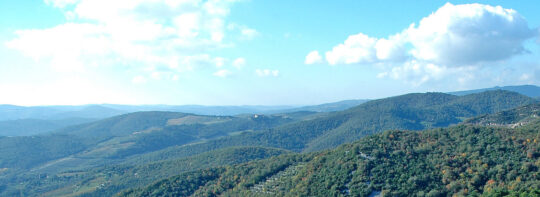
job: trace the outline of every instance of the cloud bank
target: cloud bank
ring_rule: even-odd
[[[212,50],[224,48],[234,45],[232,37],[244,37],[249,40],[257,35],[257,31],[241,24],[234,28],[228,28],[227,18],[231,6],[236,0],[184,0],[180,1],[162,0],[45,0],[46,4],[58,8],[64,13],[69,22],[45,29],[27,29],[15,31],[16,38],[5,43],[10,48],[15,49],[36,60],[49,62],[57,71],[82,71],[90,66],[121,65],[140,70],[159,70],[173,75],[196,68],[203,65],[215,65],[220,68],[224,62],[233,62],[220,57],[209,55]],[[235,66],[241,65],[238,61]]]
[[[417,24],[412,24],[402,31],[386,38],[375,38],[361,33],[349,36],[343,43],[339,44],[325,54],[326,61],[331,65],[348,64],[374,64],[383,65],[389,69],[377,77],[388,77],[410,81],[416,84],[420,84],[433,79],[441,78],[445,75],[463,70],[469,70],[486,64],[508,59],[514,56],[528,52],[524,47],[524,42],[538,35],[537,29],[529,28],[525,19],[514,10],[491,5],[473,4],[455,5],[448,3],[432,14],[424,18]]]

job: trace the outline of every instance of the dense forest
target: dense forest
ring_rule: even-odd
[[[540,117],[540,103],[531,104],[523,106],[510,110],[503,111],[492,114],[488,114],[466,120],[463,124],[469,124],[489,126],[496,126],[517,127],[528,124],[533,121],[534,121]]]
[[[536,121],[519,128],[512,129],[508,128],[464,125],[418,132],[404,131],[389,131],[364,138],[351,144],[344,145],[332,150],[305,154],[292,154],[231,166],[207,169],[186,173],[157,182],[145,188],[124,191],[119,196],[297,196],[369,196],[375,194],[394,196],[446,196],[450,194],[498,196],[504,194],[522,194],[530,196],[540,195],[540,134],[540,120]]]
[[[53,160],[73,156],[79,159],[73,164],[81,167],[81,162],[91,163],[100,160],[106,163],[133,155],[151,152],[171,146],[197,142],[230,135],[236,132],[265,129],[307,118],[315,113],[308,112],[300,114],[296,113],[283,115],[261,115],[256,118],[252,116],[247,117],[221,116],[203,116],[172,112],[137,112],[114,117],[95,122],[72,126],[58,130],[52,133],[34,136],[14,137],[8,137],[0,138],[0,167],[26,169],[37,167]]]
[[[255,132],[247,132],[234,136],[226,137],[188,146],[167,148],[153,154],[154,158],[173,157],[183,157],[225,147],[241,145],[246,146],[264,146],[281,148],[299,152],[308,152],[332,148],[344,143],[350,142],[375,133],[393,129],[419,130],[437,127],[445,127],[453,124],[457,124],[469,117],[496,112],[535,102],[534,99],[512,92],[498,90],[463,96],[457,96],[441,93],[410,94],[367,102],[354,108],[311,120],[297,122]]]
[[[70,170],[55,174],[50,174],[44,173],[18,177],[13,180],[7,180],[7,182],[14,182],[25,183],[8,188],[3,188],[2,196],[32,195],[49,196],[58,196],[70,194],[74,195],[93,196],[110,196],[124,189],[143,186],[157,180],[179,173],[212,167],[242,163],[254,160],[261,159],[288,153],[288,151],[277,149],[257,147],[233,147],[205,153],[190,157],[147,163],[141,165],[129,164],[106,166],[94,169],[84,170]],[[0,185],[9,184],[0,181]],[[79,183],[74,185],[71,183]]]

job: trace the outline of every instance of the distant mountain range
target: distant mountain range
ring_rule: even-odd
[[[203,115],[212,115],[231,116],[241,114],[271,114],[295,112],[300,111],[327,112],[342,111],[369,101],[366,99],[359,99],[355,100],[346,100],[337,102],[308,106],[214,106],[192,105],[182,105],[178,106],[170,105],[126,105],[104,104],[73,106],[43,106],[27,107],[11,105],[0,105],[0,136],[25,136],[48,132],[67,126],[93,121],[127,113],[142,111],[166,111],[188,113]],[[523,85],[519,86],[508,86],[453,92],[448,93],[459,96],[493,90],[504,90],[513,91],[536,99],[540,99],[540,87],[532,85]]]
[[[478,93],[486,91],[497,90],[504,90],[516,92],[532,98],[540,98],[540,87],[533,85],[521,85],[517,86],[502,86],[504,87],[495,86],[497,87],[479,89],[462,91],[450,92],[448,93],[451,94],[460,96],[469,94]]]
[[[48,132],[68,126],[89,122],[128,113],[143,111],[163,111],[187,113],[202,115],[211,115],[230,116],[242,114],[270,114],[287,113],[303,111],[320,112],[330,112],[343,110],[358,105],[368,100],[347,100],[338,102],[311,106],[298,107],[288,106],[213,106],[191,105],[178,106],[162,105],[143,105],[139,106],[133,105],[118,105],[108,104],[94,105],[72,106],[48,106],[26,107],[10,105],[0,105],[0,136],[25,136]]]
[[[357,100],[347,100],[331,103],[327,103],[319,105],[307,106],[216,106],[192,105],[129,105],[101,104],[74,106],[43,106],[27,107],[11,105],[0,105],[0,121],[27,119],[54,120],[60,120],[70,118],[101,119],[127,113],[142,111],[165,111],[187,113],[202,115],[219,115],[226,116],[244,114],[270,114],[302,111],[325,112],[340,111],[358,105],[367,101],[366,99],[361,99]]]

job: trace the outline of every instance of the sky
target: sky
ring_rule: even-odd
[[[414,92],[444,92],[509,85],[540,84],[540,3],[533,1],[436,1],[432,0],[395,1],[229,0],[36,0],[20,1],[0,0],[0,103],[28,106],[43,105],[119,104],[220,105],[310,105],[350,99],[374,99]]]

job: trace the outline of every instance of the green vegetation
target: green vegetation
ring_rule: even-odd
[[[535,104],[527,105],[510,110],[499,112],[498,113],[485,115],[469,119],[463,122],[466,124],[470,124],[489,126],[496,126],[517,127],[526,125],[540,117],[540,103]]]
[[[284,150],[252,148],[219,150],[199,155],[202,157],[211,158],[208,154],[217,154],[221,151],[224,158],[215,158],[204,163],[188,162],[195,165],[184,168],[167,165],[156,167],[153,173],[162,172],[160,177],[138,177],[134,184],[131,180],[125,180],[124,175],[116,175],[126,170],[146,165],[173,160],[183,157],[165,157],[147,160],[155,151],[169,147],[176,147],[190,143],[196,143],[241,132],[249,132],[253,129],[265,129],[299,120],[316,118],[322,114],[310,112],[297,112],[289,114],[267,115],[217,116],[201,116],[189,114],[166,112],[139,112],[111,118],[96,122],[66,128],[49,135],[22,137],[0,137],[0,186],[0,196],[12,196],[19,193],[30,195],[52,192],[51,196],[77,193],[80,194],[98,191],[115,192],[137,183],[146,184],[155,179],[171,176],[196,167],[212,166],[243,162],[255,159],[263,158],[283,153]],[[120,177],[114,180],[110,177]],[[191,157],[183,159],[194,159]]]
[[[290,116],[286,114],[267,116],[266,115],[237,117],[229,116],[202,116],[172,112],[139,112],[114,117],[99,121],[65,128],[48,135],[21,137],[8,137],[0,139],[0,168],[11,168],[26,169],[39,167],[45,165],[49,171],[56,166],[62,169],[72,166],[79,168],[103,165],[131,156],[151,152],[172,146],[204,141],[238,132],[265,129],[288,123],[313,115],[313,113],[308,113],[301,115]],[[56,165],[47,165],[52,161]]]
[[[42,196],[56,196],[71,195],[94,196],[111,196],[124,189],[143,186],[165,177],[169,177],[184,172],[213,167],[242,163],[254,160],[262,159],[286,153],[288,152],[284,150],[258,147],[231,147],[233,148],[222,149],[180,159],[160,161],[136,165],[125,164],[119,165],[114,165],[88,170],[79,170],[65,171],[61,173],[53,174],[39,173],[41,174],[28,174],[17,179],[21,180],[28,179],[20,184],[14,185],[0,194],[3,196],[16,196],[21,194],[33,196],[39,194]]]
[[[53,136],[39,136],[17,137],[4,137],[0,138],[0,168],[29,168],[37,164],[56,159],[81,151],[88,146],[78,141],[74,140],[72,136],[62,135],[55,135]]]
[[[363,196],[379,193],[392,196],[445,196],[453,194],[477,196],[481,194],[488,196],[528,194],[535,195],[539,193],[540,183],[540,120],[517,129],[463,125],[443,129],[437,129],[418,132],[404,131],[389,131],[364,138],[354,143],[341,146],[332,150],[314,153],[285,155],[228,167],[207,169],[183,174],[159,181],[145,188],[128,190],[119,195],[124,196],[168,196],[172,194],[183,196]]]
[[[80,195],[106,196],[130,187],[138,187],[160,179],[185,172],[219,166],[221,170],[213,170],[201,175],[192,174],[186,178],[200,177],[204,180],[181,180],[181,184],[208,185],[207,189],[192,188],[193,195],[226,194],[270,193],[323,195],[323,193],[314,193],[309,187],[324,187],[328,191],[355,192],[362,195],[369,190],[356,183],[356,190],[339,184],[350,184],[353,178],[350,172],[358,172],[359,160],[342,167],[340,163],[326,163],[334,159],[318,163],[325,168],[315,168],[311,165],[325,154],[334,153],[329,151],[306,154],[289,154],[278,157],[282,159],[245,163],[243,169],[223,165],[240,163],[286,153],[283,150],[306,153],[330,149],[386,130],[421,130],[458,124],[468,117],[484,114],[498,112],[519,106],[534,103],[533,99],[516,93],[504,91],[493,91],[463,96],[457,96],[439,93],[412,94],[371,101],[345,111],[330,113],[299,112],[271,115],[207,116],[169,112],[141,112],[122,115],[99,121],[66,128],[47,135],[27,137],[0,137],[0,195],[9,196],[41,194],[47,196]],[[368,162],[372,161],[383,162],[369,164],[370,169],[381,165],[387,172],[395,163],[413,161],[425,168],[430,165],[407,157],[400,159],[401,154],[363,150],[356,154]],[[375,179],[370,181],[372,191],[395,191]],[[320,174],[312,177],[307,171],[334,173],[336,177],[326,177]],[[259,150],[255,148],[239,149],[235,152],[230,147],[268,147],[279,148]],[[405,139],[422,138],[413,132],[406,132]],[[379,159],[378,154],[386,154],[400,160]],[[403,183],[386,176],[384,181],[391,181],[401,187]],[[411,152],[407,147],[414,146],[414,140],[406,147],[398,147]],[[232,158],[214,156],[220,152]],[[304,183],[305,189],[295,183],[312,180]],[[432,185],[423,185],[428,188],[441,189]],[[429,160],[434,156],[425,156],[420,159]],[[224,177],[228,173],[238,178]],[[531,154],[536,155],[535,149],[530,149]],[[439,180],[432,174],[431,180]],[[290,178],[303,176],[300,180]],[[134,195],[140,190],[131,190]],[[324,193],[331,196],[338,193]],[[526,124],[521,130],[532,124]],[[481,193],[485,190],[476,188]],[[420,144],[426,141],[417,140]],[[374,145],[387,142],[381,141]],[[332,168],[339,167],[342,171]]]
[[[68,119],[52,120],[30,119],[26,119],[10,120],[0,121],[0,136],[29,136],[52,131],[69,126],[90,122],[95,120],[94,119],[76,118],[70,118]]]
[[[420,130],[439,127],[445,127],[460,123],[463,119],[485,114],[489,114],[536,102],[528,97],[512,92],[498,90],[462,96],[461,97],[440,93],[410,94],[391,98],[372,101],[367,103],[343,112],[342,117],[349,117],[338,127],[326,132],[309,143],[306,147],[304,151],[310,151],[321,150],[334,147],[344,143],[351,142],[360,138],[374,133],[392,129]]]
[[[302,121],[260,131],[243,133],[239,135],[217,139],[202,143],[185,146],[168,148],[153,154],[152,158],[182,157],[226,147],[239,145],[246,146],[264,146],[281,148],[298,152],[307,152],[328,149],[381,131],[393,129],[419,130],[437,127],[445,127],[453,124],[457,124],[467,117],[496,112],[536,102],[532,99],[516,93],[505,91],[491,91],[482,93],[469,95],[460,97],[447,94],[439,93],[412,94],[371,101],[345,111],[333,113],[326,116],[306,121]]]

